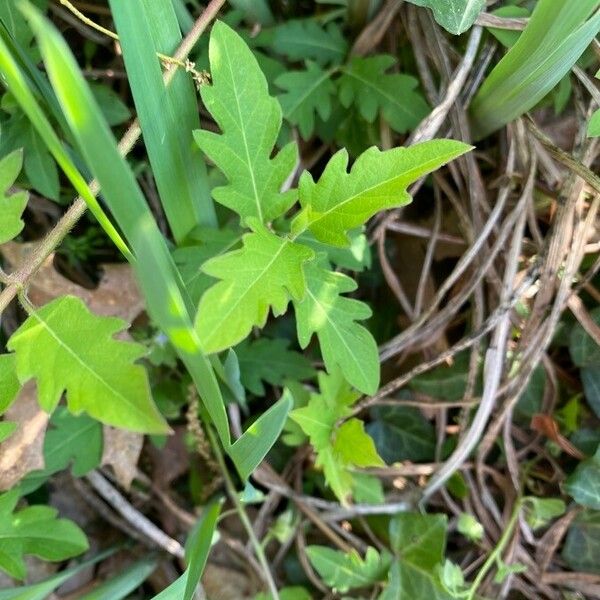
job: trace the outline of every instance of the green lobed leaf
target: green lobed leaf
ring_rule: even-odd
[[[342,377],[340,371],[336,369],[332,374],[319,373],[320,394],[311,394],[307,405],[290,412],[291,419],[300,425],[317,454],[316,466],[322,468],[327,483],[341,501],[345,502],[352,492],[355,485],[352,469],[356,467],[381,466],[383,464],[375,449],[372,439],[364,431],[362,422],[355,418],[351,418],[338,427],[339,422],[351,413],[350,407],[359,397]]]
[[[22,215],[28,202],[28,194],[24,191],[17,192],[9,195],[9,189],[14,183],[21,169],[23,162],[23,154],[22,150],[16,150],[0,159],[0,244],[4,243],[12,239],[21,232],[24,226]]]
[[[312,565],[326,584],[336,591],[344,593],[351,589],[371,586],[385,578],[390,567],[391,557],[385,552],[380,554],[374,547],[368,547],[363,560],[356,551],[345,553],[322,546],[310,546],[305,550]]]
[[[419,6],[430,8],[433,12],[434,17],[437,22],[448,31],[455,35],[459,35],[469,29],[474,23],[478,16],[485,6],[485,0],[410,0],[408,1]]]
[[[368,330],[356,322],[371,317],[371,310],[362,302],[341,295],[355,290],[357,285],[351,278],[341,273],[332,272],[324,268],[322,262],[311,262],[304,267],[307,285],[304,299],[294,299],[297,327],[298,339],[302,349],[308,345],[313,334],[316,333],[327,370],[332,373],[338,365],[348,382],[362,392],[370,394],[375,392],[379,384],[379,360],[376,342]]]
[[[269,94],[266,80],[254,56],[241,37],[223,22],[217,22],[212,29],[209,51],[213,85],[202,87],[201,94],[203,102],[221,129],[221,134],[198,130],[193,133],[196,143],[225,175],[229,181],[227,185],[214,188],[212,193],[215,200],[238,213],[244,222],[248,217],[254,217],[265,224],[286,212],[295,201],[296,193],[293,189],[282,193],[281,188],[295,166],[297,151],[294,143],[286,145],[272,160],[271,155],[281,127],[281,108],[278,101]]]
[[[534,530],[546,526],[554,519],[563,515],[566,510],[566,505],[563,500],[556,498],[541,498],[532,496],[528,496],[523,499],[523,503],[526,521]]]
[[[296,61],[310,59],[322,65],[331,63],[340,64],[344,59],[348,49],[348,44],[339,27],[335,23],[331,23],[325,28],[321,27],[318,23],[310,19],[304,20],[292,20],[279,25],[275,29],[272,46],[275,51],[286,56],[290,59]]]
[[[7,439],[15,432],[17,428],[17,424],[12,422],[2,421],[0,424],[0,443]]]
[[[332,97],[336,92],[336,87],[331,80],[332,70],[325,71],[315,63],[311,61],[306,61],[306,70],[285,72],[275,80],[275,84],[286,92],[278,97],[283,111],[284,118],[293,125],[297,126],[303,139],[307,140],[312,136],[315,125],[315,113],[325,122],[330,116],[332,107]]]
[[[14,401],[20,389],[20,384],[16,372],[16,362],[14,354],[0,354],[0,415],[4,413]]]
[[[26,495],[38,488],[53,474],[71,467],[71,472],[74,477],[80,477],[100,465],[103,448],[103,437],[102,426],[95,420],[84,414],[78,415],[72,415],[64,406],[58,406],[51,418],[44,439],[43,451],[44,461],[44,469],[30,472],[20,483],[19,487],[22,494]]]
[[[250,332],[253,326],[264,326],[271,307],[274,315],[280,315],[285,312],[290,298],[299,299],[305,294],[306,285],[302,265],[314,256],[313,251],[306,247],[275,235],[262,226],[255,219],[250,220],[256,230],[243,236],[243,248],[210,260],[202,266],[204,272],[221,280],[207,291],[201,299],[196,320],[196,329],[205,353],[217,352],[232,346],[244,339]]]
[[[600,510],[600,446],[594,456],[581,462],[567,480],[564,486],[566,492],[580,505],[589,508]]]
[[[287,379],[302,380],[314,377],[316,373],[308,359],[303,355],[288,348],[289,342],[283,338],[271,339],[263,337],[255,341],[245,341],[234,348],[239,362],[241,381],[245,388],[257,396],[265,396],[264,382],[274,385],[282,385]]]
[[[47,506],[31,506],[15,512],[20,493],[16,489],[0,495],[0,568],[16,579],[24,579],[26,571],[23,555],[33,555],[48,561],[61,561],[85,552],[89,547],[84,533],[72,521],[56,518],[57,511]]]
[[[404,148],[396,148],[382,152],[377,147],[372,147],[359,156],[348,173],[348,153],[341,149],[331,158],[319,180],[315,182],[311,174],[304,171],[299,182],[299,193],[302,210],[292,222],[292,232],[297,236],[308,228],[318,240],[340,246],[348,246],[348,234],[350,230],[362,225],[377,212],[409,203],[411,198],[406,189],[410,184],[471,149],[468,145],[451,140],[435,140]]]
[[[372,419],[367,426],[368,433],[373,438],[380,456],[389,464],[406,460],[417,462],[433,460],[435,452],[435,432],[433,427],[417,408],[401,406],[383,406],[374,408],[370,411]]]
[[[397,61],[390,55],[378,55],[371,57],[353,57],[349,64],[343,67],[342,75],[338,82],[340,100],[345,109],[355,105],[364,119],[372,124],[380,113],[390,127],[399,133],[403,133],[415,126],[425,117],[428,111],[428,105],[416,89],[418,83],[416,79],[410,76],[396,73],[390,74],[385,73]]]
[[[50,413],[55,409],[64,391],[66,391],[68,409],[75,414],[85,411],[94,418],[111,425],[149,433],[166,433],[169,428],[152,401],[146,370],[142,366],[133,363],[145,353],[144,347],[138,344],[114,340],[113,335],[123,329],[125,323],[120,319],[94,316],[80,299],[72,296],[64,296],[53,301],[31,314],[9,340],[7,346],[16,356],[16,370],[21,384],[34,377],[37,381],[38,399],[42,408]]]
[[[574,519],[569,528],[562,551],[562,557],[570,568],[576,571],[581,571],[600,574],[600,511],[584,510]]]

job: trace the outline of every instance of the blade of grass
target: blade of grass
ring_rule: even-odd
[[[189,75],[178,69],[168,87],[164,84],[157,52],[171,52],[181,41],[179,26],[170,0],[141,0],[137,2],[124,2],[111,0],[111,7],[119,36],[128,76],[151,165],[164,209],[176,242],[180,242],[196,224],[216,226],[216,219],[207,179],[206,169],[199,150],[193,142],[192,131],[200,127],[194,88]]]
[[[30,89],[28,82],[5,42],[2,36],[0,36],[0,72],[3,76],[11,92],[16,99],[43,140],[55,159],[105,231],[126,258],[131,259],[131,254],[127,246],[103,210],[83,177],[73,163]]]
[[[538,103],[569,71],[600,30],[600,12],[596,12],[588,21],[590,14],[600,6],[600,0],[582,0],[566,3],[553,0],[539,0],[527,26],[517,42],[486,78],[471,106],[472,125],[475,139],[480,139],[522,115]]]

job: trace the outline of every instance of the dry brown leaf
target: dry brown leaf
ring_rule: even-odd
[[[15,401],[3,416],[8,421],[17,423],[17,429],[9,438],[0,445],[0,491],[5,491],[12,487],[31,471],[44,468],[43,445],[45,432],[49,418],[48,414],[40,408],[38,404],[35,384],[30,381],[24,385]]]
[[[32,280],[28,289],[28,296],[33,305],[40,306],[61,295],[69,294],[81,298],[92,312],[98,315],[118,317],[130,323],[144,310],[144,304],[130,266],[126,264],[110,264],[102,266],[103,275],[97,288],[89,290],[71,281],[62,275],[53,266],[54,254],[50,254]],[[13,241],[2,245],[1,251],[4,257],[14,270],[24,263],[39,244],[35,243],[18,244]]]
[[[142,449],[144,435],[137,433],[115,428],[108,426],[103,426],[103,453],[101,463],[102,466],[111,466],[118,482],[124,489],[129,490],[136,473],[138,460]]]

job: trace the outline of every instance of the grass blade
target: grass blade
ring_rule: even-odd
[[[113,242],[126,257],[130,258],[131,254],[125,243],[99,204],[87,183],[70,158],[30,89],[28,82],[5,42],[2,35],[0,38],[0,71],[6,82],[8,88],[19,103],[21,107],[70,181]]]
[[[156,52],[171,52],[181,40],[179,26],[170,0],[141,0],[125,2],[111,0],[111,7],[119,35],[128,76],[150,161],[164,209],[175,239],[179,243],[196,224],[216,226],[216,219],[207,179],[206,169],[200,153],[192,139],[192,132],[200,126],[193,84],[188,74],[180,69],[166,88]]]
[[[471,108],[472,125],[475,139],[480,139],[530,110],[565,76],[600,30],[600,12],[595,13],[588,21],[589,15],[600,6],[600,0],[582,0],[566,3],[553,0],[539,0],[528,25],[516,43],[487,77],[473,101]]]

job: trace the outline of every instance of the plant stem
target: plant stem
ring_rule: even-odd
[[[240,500],[230,475],[220,447],[210,426],[206,426],[206,430],[224,478],[225,486],[228,494],[235,507],[241,522],[248,535],[250,543],[254,549],[257,558],[262,568],[266,584],[267,584],[273,600],[279,600],[279,594],[275,583],[263,548],[256,536],[253,528],[243,504]]]
[[[8,281],[9,285],[0,293],[0,315],[17,294],[25,288],[29,280],[39,269],[47,258],[55,249],[83,215],[87,207],[84,200],[79,195],[71,206],[58,222],[37,247],[27,264],[17,271],[9,276]],[[209,24],[216,16],[226,0],[211,0],[192,28],[182,41],[174,55],[174,60],[181,61],[185,59]],[[130,126],[119,143],[118,147],[121,154],[125,156],[131,151],[141,134],[141,129],[137,118]],[[169,85],[175,73],[175,69],[167,69],[163,75],[164,85]],[[95,196],[99,193],[100,189],[97,181],[93,180],[89,185],[91,193]]]
[[[522,507],[522,500],[519,496],[515,503],[511,517],[499,541],[482,566],[468,591],[467,600],[473,600],[478,589],[481,585],[488,572],[492,567],[501,557],[502,553],[512,536]]]

